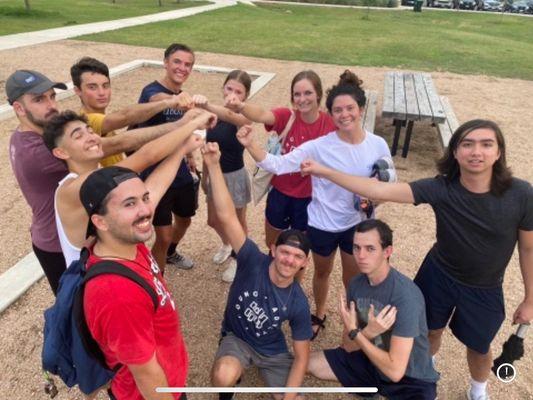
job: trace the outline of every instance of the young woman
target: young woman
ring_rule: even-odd
[[[219,117],[218,123],[214,128],[207,131],[206,141],[218,143],[221,153],[220,162],[224,177],[235,206],[238,218],[245,232],[247,232],[246,213],[246,208],[251,199],[251,193],[249,177],[243,161],[244,148],[236,138],[236,133],[239,127],[250,122],[243,115],[233,112],[227,108],[209,103],[206,97],[201,95],[196,95],[192,97],[195,105],[211,111]],[[228,239],[224,234],[216,215],[212,198],[207,169],[204,168],[204,173],[202,181],[206,194],[207,201],[208,223],[217,233],[221,239],[222,245],[212,258],[216,264],[221,264],[226,261],[232,252]],[[245,101],[249,94],[251,86],[251,78],[247,72],[240,70],[234,70],[229,73],[224,82],[222,90],[225,100],[229,95],[233,96],[241,101]],[[227,268],[222,275],[222,280],[226,282],[232,282],[236,271],[236,263],[233,257]]]
[[[467,360],[471,376],[471,384],[467,395],[468,399],[489,399],[486,388],[493,364],[490,345],[505,318],[505,311],[502,285],[504,273],[517,242],[521,270],[524,284],[524,297],[511,318],[513,323],[529,323],[533,318],[533,224],[533,189],[529,182],[513,177],[506,163],[506,149],[503,135],[497,124],[491,121],[478,119],[466,122],[456,130],[443,157],[437,162],[438,176],[407,183],[385,183],[348,175],[307,159],[302,165],[302,172],[335,182],[345,188],[377,200],[416,204],[427,203],[433,208],[436,219],[436,242],[426,256],[414,280],[424,294],[431,352],[436,355],[440,347],[443,332],[448,325],[454,335],[467,347]]]
[[[303,143],[320,137],[335,129],[335,125],[328,114],[319,109],[323,94],[321,80],[315,72],[310,70],[305,70],[296,74],[292,81],[290,91],[292,108],[281,107],[270,110],[266,110],[256,105],[244,102],[235,95],[228,96],[226,100],[226,106],[243,115],[252,121],[265,124],[265,130],[282,133],[294,113],[293,123],[286,136],[282,150],[282,154],[288,154]],[[269,249],[275,242],[280,232],[285,229],[292,228],[306,231],[308,222],[307,207],[311,199],[311,178],[302,176],[298,171],[294,173],[280,173],[272,178],[272,188],[268,195],[265,213],[265,232],[266,244]]]
[[[278,174],[300,171],[300,164],[310,157],[330,167],[352,175],[369,177],[372,173],[372,166],[379,160],[390,155],[387,143],[380,137],[363,130],[361,120],[366,102],[365,92],[361,87],[362,82],[351,71],[345,71],[341,76],[339,82],[328,91],[326,105],[337,129],[320,138],[304,143],[290,153],[280,156],[269,155],[253,140],[250,126],[243,127],[238,133],[238,138],[262,168]],[[313,289],[316,306],[316,314],[312,316],[315,335],[323,328],[326,317],[326,303],[330,277],[336,251],[340,247],[344,286],[358,272],[352,252],[354,226],[367,216],[360,208],[360,197],[325,179],[312,177],[312,199],[308,208],[309,219],[307,233],[311,242],[314,264]]]

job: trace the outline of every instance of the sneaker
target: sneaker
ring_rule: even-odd
[[[231,255],[232,249],[230,245],[227,245],[223,244],[218,250],[213,257],[213,262],[216,264],[221,264],[225,262],[229,257]]]
[[[233,282],[236,273],[237,265],[236,260],[232,258],[229,263],[227,269],[223,272],[222,276],[222,280],[225,282],[229,283]]]
[[[193,268],[194,264],[194,263],[191,259],[187,258],[176,252],[170,256],[167,256],[167,263],[175,266],[178,268],[186,270]]]
[[[468,400],[490,400],[488,393],[486,392],[481,395],[477,396],[474,396],[472,395],[470,390],[468,390],[466,394],[468,395],[466,396]]]

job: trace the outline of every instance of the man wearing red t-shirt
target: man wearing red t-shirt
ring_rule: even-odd
[[[185,395],[155,392],[156,387],[185,387],[186,381],[188,358],[180,327],[179,317],[174,302],[156,262],[144,242],[153,234],[152,219],[155,206],[162,195],[159,190],[149,193],[145,183],[130,169],[114,166],[97,170],[87,177],[80,189],[80,198],[90,218],[87,234],[96,234],[97,238],[87,264],[88,268],[103,259],[116,261],[131,269],[152,285],[159,298],[159,303],[155,309],[150,295],[139,285],[124,277],[110,274],[97,277],[87,283],[84,298],[84,310],[89,330],[103,352],[110,369],[121,365],[111,383],[110,397],[117,400],[158,399],[186,399]]]

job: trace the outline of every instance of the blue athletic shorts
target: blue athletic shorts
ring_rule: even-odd
[[[328,232],[308,226],[307,235],[311,243],[311,248],[313,252],[321,256],[327,257],[339,247],[344,253],[352,254],[353,246],[353,239],[355,228],[355,226],[344,231],[338,232]]]
[[[434,330],[446,327],[449,321],[449,326],[455,337],[470,349],[485,355],[490,349],[490,345],[505,318],[503,291],[502,287],[488,288],[473,287],[462,284],[448,275],[433,256],[428,253],[414,280],[421,290],[425,299],[428,328]]]
[[[436,397],[436,383],[413,378],[405,376],[397,383],[383,379],[378,370],[370,361],[362,351],[356,351],[349,353],[339,346],[338,348],[326,350],[324,352],[327,362],[340,383],[345,387],[377,387],[380,395],[390,399],[401,400],[434,400]],[[358,396],[365,397],[370,397],[374,394],[358,394]]]
[[[267,197],[265,215],[269,224],[276,229],[283,230],[290,228],[300,230],[304,232],[307,230],[308,215],[307,214],[307,207],[311,200],[311,197],[303,198],[297,198],[285,195],[273,187],[272,188]]]

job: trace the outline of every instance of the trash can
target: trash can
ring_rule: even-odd
[[[416,0],[414,1],[413,10],[415,12],[421,12],[422,10],[423,0]]]

